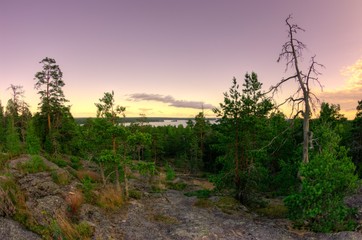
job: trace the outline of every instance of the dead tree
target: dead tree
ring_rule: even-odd
[[[303,163],[309,163],[309,155],[308,150],[311,142],[310,139],[311,135],[309,124],[312,113],[314,111],[319,100],[316,95],[311,92],[310,83],[315,82],[322,88],[317,76],[321,74],[315,67],[325,67],[315,61],[315,56],[312,57],[310,63],[305,74],[300,67],[300,63],[302,60],[302,53],[306,46],[303,42],[299,41],[295,36],[299,31],[306,31],[297,25],[289,22],[293,19],[290,14],[286,20],[286,24],[288,28],[288,41],[282,46],[282,50],[277,61],[286,60],[286,66],[285,73],[289,70],[294,71],[294,72],[290,77],[284,78],[274,86],[272,86],[268,92],[274,95],[282,85],[293,80],[298,84],[298,90],[282,103],[277,106],[280,106],[288,103],[292,105],[291,118],[295,119],[301,115],[303,119]]]

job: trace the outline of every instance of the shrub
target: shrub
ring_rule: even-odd
[[[73,169],[77,170],[81,169],[82,165],[81,162],[79,158],[75,156],[71,156],[70,161],[70,165]]]
[[[81,187],[82,190],[85,198],[85,201],[89,203],[92,203],[94,199],[93,198],[93,192],[94,186],[90,177],[86,176],[81,181],[82,184]]]
[[[174,180],[176,175],[174,170],[168,163],[165,167],[166,173],[166,179],[167,181],[171,181]]]
[[[49,159],[54,163],[60,167],[66,167],[68,165],[67,161],[64,160],[61,155],[57,154],[56,155],[52,155]]]
[[[287,197],[285,203],[289,210],[289,218],[295,221],[296,226],[304,226],[318,232],[326,232],[346,230],[352,230],[355,224],[352,218],[353,210],[346,207],[343,201],[346,195],[347,195],[357,188],[357,182],[358,178],[354,173],[355,167],[351,160],[347,155],[347,150],[343,147],[338,146],[339,138],[335,133],[328,128],[322,126],[317,135],[322,147],[319,153],[314,154],[311,158],[309,163],[302,165],[300,171],[302,178],[301,187],[300,191]]]

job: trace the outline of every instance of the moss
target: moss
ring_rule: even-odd
[[[234,198],[227,196],[223,196],[225,197],[221,197],[215,204],[219,209],[225,213],[230,214],[234,213],[234,212],[239,210],[240,206],[240,203]]]
[[[161,214],[156,214],[151,216],[151,220],[162,223],[167,224],[176,224],[180,222],[175,218],[170,216],[169,216]]]
[[[184,195],[189,197],[194,196],[195,196],[200,199],[205,199],[210,197],[211,191],[206,189],[201,189],[203,190],[199,190],[185,193]]]
[[[264,208],[262,208],[256,209],[255,212],[256,212],[260,215],[265,216],[271,218],[285,218],[287,215],[288,209],[283,205],[273,205],[271,204]]]
[[[129,197],[135,199],[141,199],[143,196],[142,192],[137,190],[129,190]]]
[[[180,182],[174,183],[170,182],[168,183],[167,184],[168,188],[175,190],[180,191],[184,190],[187,186],[187,184],[182,182]]]
[[[207,199],[206,199],[200,198],[202,199],[198,199],[193,205],[196,207],[203,208],[212,208],[214,205],[214,203]]]

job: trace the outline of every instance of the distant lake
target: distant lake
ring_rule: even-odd
[[[185,128],[187,126],[187,122],[190,120],[194,122],[194,118],[147,118],[146,122],[142,124],[158,127],[156,126],[177,126],[181,125]],[[143,120],[140,118],[124,118],[126,119],[122,119],[124,126],[128,126],[132,123],[142,122],[141,121]],[[75,118],[76,122],[80,125],[84,125],[84,124],[88,118]],[[217,119],[213,118],[209,118],[211,119],[207,119],[210,123],[211,124],[215,124]]]
[[[177,120],[166,120],[154,121],[150,121],[143,124],[148,125],[150,125],[155,127],[162,126],[176,126],[183,125],[181,126],[186,127],[189,120],[183,120],[185,119],[179,120],[179,119]],[[209,120],[209,121],[211,125],[212,124],[216,123],[216,120],[214,119]],[[126,122],[128,123],[124,123],[125,126],[128,126],[132,123]],[[194,121],[193,119],[192,121]]]

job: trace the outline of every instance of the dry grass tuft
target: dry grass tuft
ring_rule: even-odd
[[[1,186],[0,187],[0,216],[13,216],[15,213],[15,208],[14,204],[9,196],[9,193],[3,190]]]
[[[117,191],[117,189],[113,186],[107,186],[100,190],[98,200],[98,205],[103,208],[109,210],[114,210],[122,206],[123,202],[123,196],[122,191]]]
[[[74,224],[68,219],[64,213],[59,212],[55,214],[55,219],[51,226],[53,238],[56,239],[73,239],[86,240],[90,239],[93,234],[94,230],[87,222],[82,222],[78,224]]]
[[[80,170],[76,172],[77,178],[81,181],[88,177],[89,178],[94,182],[101,182],[101,176],[97,173],[93,171],[87,170]]]
[[[78,213],[81,206],[83,202],[83,195],[81,191],[75,190],[77,191],[71,192],[70,191],[66,197],[66,201],[68,205],[68,210],[71,215],[72,216],[76,216]]]

